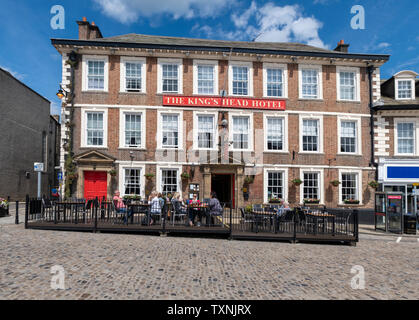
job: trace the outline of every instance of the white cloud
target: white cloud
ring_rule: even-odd
[[[172,0],[94,0],[100,7],[105,15],[115,19],[120,22],[127,24],[135,22],[141,17],[151,17],[157,15],[167,14],[171,16],[175,19],[183,18],[206,17],[214,16],[221,12],[226,7],[234,3],[236,1],[214,0],[209,1],[195,0],[176,0],[176,3]]]
[[[390,43],[384,42],[380,43],[377,45],[377,48],[383,49],[384,48],[390,47]]]
[[[25,76],[25,74],[21,74],[18,72],[14,71],[9,68],[2,65],[0,65],[0,69],[1,68],[6,71],[10,73],[11,75],[19,80],[22,80]]]
[[[219,25],[215,26],[205,26],[195,28],[196,30],[205,34],[211,38],[222,35],[223,39],[240,40],[251,40],[267,42],[297,42],[306,43],[313,46],[327,48],[327,47],[320,38],[318,31],[324,25],[313,17],[304,16],[301,7],[297,5],[276,6],[274,3],[268,3],[258,9],[256,2],[252,2],[249,8],[241,14],[232,13],[231,18],[236,28],[234,31],[223,31],[223,27]]]

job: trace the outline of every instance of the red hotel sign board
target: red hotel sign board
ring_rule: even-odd
[[[286,105],[286,101],[277,99],[276,100],[264,99],[238,98],[205,97],[177,96],[169,96],[165,95],[163,98],[163,106],[183,106],[206,107],[236,108],[247,109],[281,110],[285,110]]]

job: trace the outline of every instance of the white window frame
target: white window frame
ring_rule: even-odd
[[[122,149],[130,149],[130,150],[134,149],[138,150],[139,149],[145,149],[146,147],[146,110],[144,109],[128,108],[122,108],[120,109],[119,124],[119,148]],[[130,147],[125,144],[125,116],[126,114],[130,114],[141,115],[141,145],[134,147]]]
[[[287,64],[269,63],[263,63],[263,96],[267,98],[288,98],[288,75]],[[267,69],[277,69],[282,70],[282,77],[283,81],[282,96],[268,96],[267,83],[268,85],[267,76]]]
[[[299,90],[299,99],[306,100],[322,100],[323,98],[322,67],[322,65],[317,65],[299,64],[298,67]],[[302,71],[305,70],[316,70],[318,73],[318,84],[317,82],[318,88],[317,97],[314,98],[310,97],[303,97],[303,93],[302,86],[303,85],[302,80]]]
[[[235,151],[244,152],[253,151],[254,145],[254,132],[253,113],[244,111],[240,112],[229,112],[229,141],[233,141],[233,117],[249,117],[249,139],[248,148],[246,149],[235,149],[234,147],[234,143],[232,143],[229,147],[229,151]]]
[[[125,162],[119,163],[118,167],[119,173],[119,183],[118,181],[119,186],[119,190],[121,194],[121,196],[125,196],[125,169],[139,169],[141,170],[140,179],[140,196],[145,199],[145,179],[144,174],[146,173],[145,170],[145,164],[134,161],[132,163],[129,161]]]
[[[268,185],[268,173],[271,172],[279,172],[283,174],[283,197],[284,201],[288,202],[288,168],[280,168],[282,169],[275,168],[271,168],[267,167],[269,168],[264,168],[264,174],[263,178],[264,182],[263,186],[264,194],[264,203],[268,203],[268,189],[267,191]]]
[[[337,154],[344,155],[362,155],[362,121],[360,117],[344,116],[341,116],[337,117],[338,139],[338,147]],[[356,151],[354,152],[341,152],[341,122],[344,121],[351,121],[356,123]]]
[[[162,180],[161,182],[162,176],[162,170],[166,169],[171,170],[177,170],[177,188],[182,198],[181,178],[182,169],[182,165],[176,165],[168,164],[166,165],[157,165],[156,168],[156,188],[158,192],[162,192]]]
[[[318,203],[324,205],[324,169],[310,168],[300,168],[300,178],[302,182],[304,179],[304,173],[319,173],[319,196],[320,202]],[[300,186],[300,203],[302,204],[304,201],[304,181]]]
[[[394,155],[397,156],[413,156],[418,154],[419,146],[418,147],[419,129],[419,125],[418,120],[410,118],[394,118],[394,148]],[[413,127],[414,147],[413,153],[399,153],[398,150],[398,132],[397,127],[399,123],[413,123]]]
[[[218,60],[193,60],[193,94],[196,95],[218,95],[218,84],[219,80],[218,75]],[[198,66],[201,65],[210,65],[214,67],[214,78],[213,93],[204,94],[200,94],[198,90]]]
[[[264,113],[264,152],[273,153],[288,153],[288,114],[281,115],[279,116],[274,114]],[[268,118],[279,118],[283,119],[283,149],[281,150],[269,150],[267,147],[268,126]]]
[[[108,56],[102,55],[83,55],[82,60],[82,91],[101,92],[108,92],[109,74],[108,69],[109,71],[109,60]],[[104,63],[104,89],[89,89],[88,86],[88,61],[103,61]]]
[[[121,56],[120,59],[120,92],[131,93],[146,93],[146,58],[140,57],[129,57]],[[135,91],[127,91],[126,84],[126,65],[127,61],[129,63],[137,63],[141,64],[141,90],[137,92]]]
[[[415,79],[409,78],[396,78],[395,81],[395,99],[398,100],[412,100],[416,99],[415,94]],[[412,94],[410,98],[399,98],[398,95],[398,83],[401,81],[410,81],[411,83],[411,92]]]
[[[229,80],[229,95],[231,96],[235,96],[252,97],[253,95],[253,62],[237,61],[230,61],[229,64],[229,70],[228,74]],[[233,66],[242,67],[244,66],[248,68],[248,95],[237,95],[233,94]]]
[[[345,101],[360,102],[360,68],[358,67],[349,67],[337,66],[336,69],[336,85],[337,97],[337,101]],[[340,96],[340,72],[351,72],[355,73],[355,95],[354,93],[355,100],[343,99]]]
[[[183,111],[169,109],[167,110],[158,110],[157,121],[157,149],[164,150],[183,150]],[[178,115],[178,127],[179,131],[178,136],[178,148],[168,148],[162,145],[162,115]]]
[[[219,135],[218,130],[218,112],[211,112],[207,111],[203,110],[205,111],[194,111],[193,114],[193,149],[196,150],[213,150],[211,151],[217,150],[218,146],[218,139]],[[213,144],[213,148],[199,148],[198,145],[198,116],[213,116],[214,118],[214,127]]]
[[[183,61],[184,60],[180,59],[158,58],[157,61],[158,62],[157,67],[157,93],[160,94],[183,94]],[[178,66],[178,92],[163,92],[163,88],[162,65],[165,64],[177,64]]]
[[[339,169],[339,180],[341,184],[339,184],[339,195],[338,204],[340,205],[344,205],[346,204],[342,201],[342,174],[356,174],[357,176],[357,194],[359,202],[359,206],[363,204],[362,193],[362,170]]]
[[[305,115],[300,114],[299,117],[299,153],[306,154],[321,154],[324,152],[323,149],[323,115],[315,115],[311,114]],[[319,150],[317,151],[304,151],[303,148],[303,120],[319,120]]]
[[[108,126],[108,109],[106,108],[92,108],[86,109],[88,108],[84,109],[81,109],[81,148],[91,148],[102,149],[107,148]],[[103,145],[99,146],[87,145],[87,113],[90,112],[102,112],[103,114]]]

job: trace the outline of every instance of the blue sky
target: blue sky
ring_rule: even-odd
[[[86,16],[89,22],[94,21],[100,28],[104,37],[130,33],[218,39],[229,40],[284,41],[301,42],[333,49],[341,38],[350,44],[349,52],[390,54],[391,58],[382,68],[382,78],[386,78],[403,69],[409,69],[419,72],[419,30],[417,22],[419,15],[419,2],[415,0],[318,0],[296,1],[206,0],[87,0],[83,1],[51,0],[0,0],[0,67],[5,68],[26,84],[44,96],[52,102],[52,113],[59,113],[60,101],[55,97],[61,78],[61,63],[60,56],[50,43],[50,38],[78,38],[78,31],[76,21]],[[53,30],[50,26],[50,21],[53,16],[50,12],[53,5],[62,5],[65,10],[65,30]],[[350,23],[353,16],[350,9],[355,5],[362,5],[365,10],[365,30],[353,30]]]

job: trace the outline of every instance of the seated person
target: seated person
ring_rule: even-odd
[[[189,222],[190,226],[192,226],[194,225],[194,221],[197,215],[199,216],[199,220],[197,224],[199,226],[200,226],[202,217],[201,210],[200,208],[190,208],[189,213]],[[197,198],[197,194],[194,194],[192,199],[189,202],[190,205],[200,205],[200,201]]]
[[[150,210],[149,221],[150,221],[149,225],[152,225],[154,222],[152,216],[159,215],[161,214],[161,202],[159,198],[158,199],[158,195],[157,191],[152,191],[152,192],[149,197],[149,203],[151,208]]]
[[[215,192],[211,192],[209,204],[209,210],[207,210],[207,226],[209,223],[211,218],[212,220],[213,218],[213,216],[219,216],[223,214],[223,209],[218,199]]]
[[[115,208],[118,213],[127,213],[127,208],[123,200],[120,196],[120,193],[117,189],[114,194],[113,200]],[[130,217],[132,213],[131,209],[128,213],[128,218],[129,216]],[[127,218],[125,215],[124,218],[124,223],[127,223]]]
[[[180,214],[187,214],[187,208],[180,199],[180,194],[177,192],[175,192],[171,200],[174,212]]]

